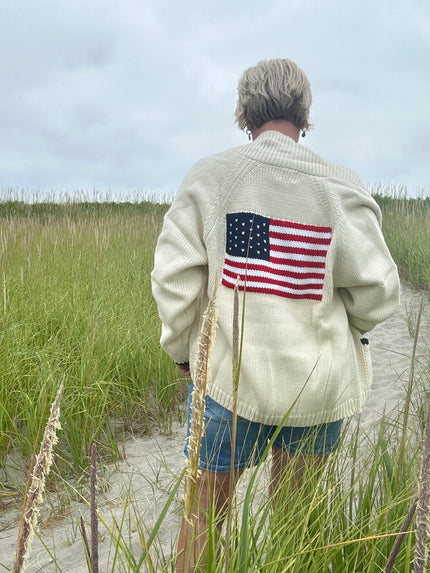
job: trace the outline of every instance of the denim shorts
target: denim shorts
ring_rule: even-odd
[[[204,418],[204,430],[201,445],[199,467],[201,469],[222,473],[230,471],[231,455],[232,412],[223,407],[206,395],[206,406]],[[321,456],[333,452],[339,444],[341,427],[343,420],[314,426],[302,427],[283,427],[275,440],[273,445],[292,454],[314,455]],[[234,469],[241,470],[258,464],[265,449],[277,426],[253,422],[238,416],[234,464]],[[184,452],[188,457],[188,441],[190,426],[192,383],[189,387],[187,418],[187,438],[185,442]]]

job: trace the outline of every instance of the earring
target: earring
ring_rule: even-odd
[[[252,132],[247,128],[245,132],[248,137],[249,141],[251,141]]]
[[[302,137],[303,139],[306,135],[306,131],[304,128],[301,135],[302,135]]]

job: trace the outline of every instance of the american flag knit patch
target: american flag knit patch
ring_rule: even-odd
[[[233,289],[237,281],[239,290],[244,290],[246,283],[246,291],[277,295],[282,297],[298,299],[322,300],[327,252],[332,238],[332,227],[309,225],[261,216],[257,214],[242,212],[227,214],[226,254],[223,268],[222,285]]]

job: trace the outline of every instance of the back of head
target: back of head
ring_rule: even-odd
[[[279,119],[285,119],[294,124],[297,128],[305,130],[309,128],[309,114],[312,98],[310,83],[304,72],[292,61],[288,59],[272,59],[262,61],[245,71],[240,78],[238,86],[238,100],[235,115],[239,128],[252,130],[260,128],[267,121]]]

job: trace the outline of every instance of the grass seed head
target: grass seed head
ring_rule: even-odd
[[[37,525],[39,514],[39,508],[43,500],[43,495],[46,477],[49,473],[53,458],[52,453],[54,445],[58,442],[57,432],[61,427],[59,420],[60,412],[60,402],[65,380],[63,380],[52,405],[50,415],[46,426],[39,453],[36,459],[32,475],[26,503],[23,513],[20,529],[18,536],[15,562],[13,572],[18,573],[24,571],[27,558],[30,550],[31,544]]]
[[[205,398],[210,377],[210,356],[214,345],[217,321],[216,298],[216,282],[214,288],[203,317],[203,321],[198,346],[198,352],[195,367],[194,385],[192,395],[190,430],[187,465],[186,472],[186,482],[184,500],[184,514],[187,519],[190,519],[194,502],[196,482],[199,474],[198,468],[200,447],[203,431],[205,404]]]

